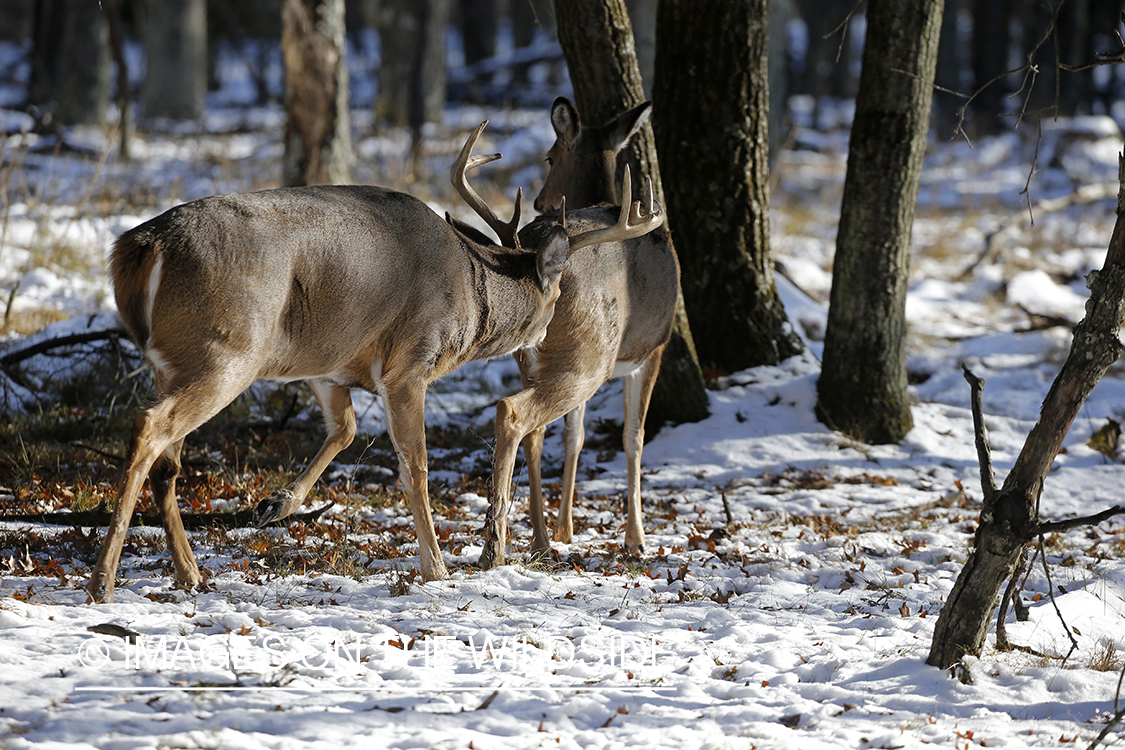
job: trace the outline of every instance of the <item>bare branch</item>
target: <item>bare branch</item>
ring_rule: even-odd
[[[1125,514],[1125,506],[1118,505],[1107,509],[1097,514],[1052,522],[1040,523],[1037,528],[1037,534],[1042,535],[1058,532],[1081,526],[1096,525],[1115,515]]]
[[[974,426],[975,439],[981,476],[981,482],[986,501],[991,499],[997,494],[997,489],[988,441],[983,419],[982,398],[982,390],[985,380],[975,375],[967,366],[963,364],[963,373],[971,388],[971,408]]]

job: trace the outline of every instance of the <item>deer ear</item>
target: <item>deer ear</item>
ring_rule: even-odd
[[[569,256],[570,244],[565,228],[556,224],[552,226],[547,235],[545,242],[537,253],[537,270],[541,288],[544,292],[557,280]]]
[[[580,120],[578,112],[574,105],[565,97],[558,97],[553,104],[550,117],[556,136],[561,143],[569,144],[577,137],[580,127]]]
[[[646,101],[620,115],[615,119],[600,129],[605,144],[607,148],[616,152],[624,148],[632,137],[637,133],[650,116],[653,106],[651,101]]]

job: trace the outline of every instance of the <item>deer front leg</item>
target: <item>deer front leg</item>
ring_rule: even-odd
[[[502,400],[497,404],[496,427],[496,441],[491,499],[484,526],[483,550],[478,564],[483,570],[505,564],[507,515],[509,509],[512,477],[517,450],[523,436],[519,431],[512,405],[513,401],[529,391],[524,391],[515,396]]]
[[[638,369],[624,377],[624,446],[627,458],[627,490],[628,494],[625,542],[628,554],[639,557],[645,554],[645,540],[642,521],[640,484],[641,480],[641,461],[644,439],[644,423],[652,392],[659,369],[663,346],[654,352]]]
[[[255,508],[254,522],[258,527],[284,518],[296,512],[301,506],[313,486],[333,459],[353,441],[357,431],[356,420],[350,390],[323,380],[310,380],[309,384],[323,413],[327,432],[324,444],[306,469],[291,484],[263,499]]]
[[[426,384],[421,378],[413,378],[404,383],[386,384],[383,393],[388,430],[400,462],[400,480],[406,490],[418,541],[421,573],[424,581],[448,579],[449,575],[441,555],[428,498],[428,476],[424,416],[424,401]]]
[[[584,427],[585,401],[568,413],[565,418],[565,455],[560,504],[555,534],[556,541],[569,544],[573,536],[573,504],[575,493],[576,476],[579,457],[584,444],[585,432]]]
[[[523,442],[525,457],[527,463],[529,480],[529,513],[533,531],[533,537],[530,550],[533,554],[542,554],[547,552],[550,547],[545,517],[545,506],[542,488],[541,463],[545,427],[541,427],[528,433]]]

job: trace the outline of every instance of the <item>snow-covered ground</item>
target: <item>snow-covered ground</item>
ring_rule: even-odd
[[[1067,205],[1078,187],[1114,182],[1121,135],[1112,119],[1047,127],[1028,213],[1023,190],[1035,143],[1019,133],[975,143],[938,143],[929,155],[920,200],[908,311],[915,428],[898,446],[866,446],[829,431],[812,415],[847,134],[804,130],[780,160],[772,232],[786,309],[809,339],[809,353],[781,364],[732,374],[710,391],[711,418],[662,430],[645,448],[644,506],[649,556],[639,563],[622,558],[624,455],[605,446],[588,448],[581,459],[577,537],[548,564],[526,559],[526,506],[513,509],[514,563],[494,571],[475,570],[485,498],[471,492],[452,495],[435,514],[453,580],[422,585],[413,576],[412,536],[394,560],[362,552],[411,527],[407,508],[336,505],[326,518],[343,532],[301,539],[284,530],[229,532],[244,548],[193,533],[197,557],[212,576],[204,593],[174,591],[157,529],[135,529],[113,605],[87,606],[82,564],[58,559],[55,578],[14,547],[0,564],[0,747],[227,748],[526,748],[530,747],[789,748],[1039,747],[1090,743],[1113,712],[1125,641],[1125,525],[1120,518],[1048,539],[1049,580],[1037,561],[1023,591],[1031,618],[1007,623],[1010,640],[1050,655],[1068,654],[1067,627],[1080,646],[1067,660],[987,648],[981,659],[967,659],[969,684],[924,664],[935,620],[966,555],[981,497],[962,362],[984,378],[988,431],[1001,479],[1018,452],[1069,343],[1068,329],[1042,323],[1081,317],[1085,274],[1101,265],[1112,226],[1115,190]],[[112,301],[100,263],[114,235],[183,199],[268,186],[276,177],[279,120],[274,112],[213,113],[198,131],[144,137],[131,164],[100,154],[110,143],[101,133],[70,134],[92,157],[16,135],[4,142],[5,198],[0,214],[0,286],[14,313],[74,316],[41,336],[112,324]],[[400,132],[360,138],[361,175],[421,194],[437,208],[469,218],[443,184],[443,171],[465,129],[491,116],[490,136],[508,168],[494,193],[535,195],[550,134],[546,111],[489,112],[458,107],[431,144],[432,179],[403,185],[406,139]],[[1125,466],[1086,444],[1108,418],[1125,419],[1125,381],[1116,367],[1088,399],[1045,485],[1043,518],[1089,514],[1120,502]],[[497,389],[512,378],[511,361],[476,364],[430,394],[429,419],[476,427],[490,423]],[[259,550],[279,540],[303,556],[357,553],[357,575],[282,575],[270,569]],[[610,385],[594,399],[586,421],[620,420],[621,388]],[[2,411],[33,406],[35,395],[7,381]],[[357,393],[366,433],[382,431],[379,408]],[[137,643],[88,629],[108,622],[140,633]],[[547,440],[548,465],[557,469],[563,452],[556,427]],[[2,524],[32,534],[63,533],[55,527]],[[7,352],[35,340],[10,334],[0,345]],[[355,532],[355,513],[383,532]],[[484,442],[466,465],[489,461]],[[431,473],[455,486],[456,471]]]

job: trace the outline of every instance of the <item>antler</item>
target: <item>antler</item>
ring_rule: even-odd
[[[651,180],[646,177],[646,194],[644,206],[640,201],[631,203],[631,177],[628,165],[625,166],[623,181],[621,209],[618,222],[613,226],[584,232],[570,238],[570,248],[571,252],[591,245],[639,237],[658,228],[664,222],[664,210],[658,205],[654,205],[653,190]]]
[[[465,176],[466,171],[486,163],[502,158],[501,154],[473,156],[471,152],[476,142],[488,124],[487,120],[480,124],[467,140],[451,169],[451,182],[463,199],[488,225],[498,236],[502,245],[509,248],[518,249],[519,243],[517,234],[521,210],[522,187],[517,189],[512,220],[507,223],[502,222],[480,196],[467,182]]]

